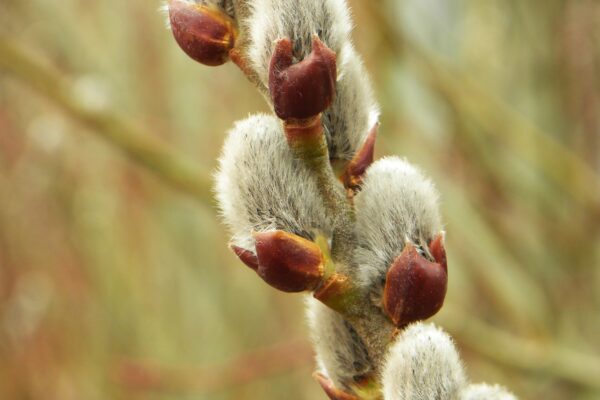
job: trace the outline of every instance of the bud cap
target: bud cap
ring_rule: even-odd
[[[412,243],[407,243],[403,251],[396,259],[388,271],[384,290],[383,305],[386,312],[396,326],[400,327],[412,322],[428,318],[437,313],[443,304],[447,287],[447,273],[444,267],[439,263],[430,261],[420,254]]]
[[[269,71],[269,89],[274,105],[275,112],[280,119],[305,119],[317,115],[329,107],[335,95],[336,73],[336,55],[315,34],[312,41],[312,51],[307,58],[293,65],[293,45],[291,39],[284,38],[277,41],[271,60]]]
[[[236,36],[235,22],[229,16],[215,8],[179,0],[170,0],[168,4],[170,24],[174,38],[184,52],[193,59],[205,65],[216,66],[223,64],[229,60],[229,51],[234,47]]]
[[[258,260],[258,267],[257,272],[265,282],[279,290],[286,292],[299,292],[314,289],[320,282],[324,272],[322,252],[316,244],[299,236],[280,230],[264,232],[257,232],[253,234],[256,244],[256,252]]]
[[[339,389],[335,387],[333,382],[329,378],[322,374],[317,372],[312,375],[316,379],[327,395],[331,400],[361,400],[354,395],[350,394]]]

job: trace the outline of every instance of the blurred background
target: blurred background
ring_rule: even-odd
[[[159,1],[1,0],[0,5],[0,399],[325,399],[310,375],[314,367],[300,295],[284,295],[269,288],[230,254],[209,187],[226,130],[250,113],[267,110],[263,100],[231,63],[215,69],[193,63],[176,45],[159,11]],[[448,237],[450,284],[446,305],[434,320],[454,335],[472,380],[504,383],[523,399],[600,399],[600,3],[593,0],[401,0],[350,1],[355,19],[354,39],[372,77],[383,115],[376,155],[398,154],[423,167],[439,186]]]

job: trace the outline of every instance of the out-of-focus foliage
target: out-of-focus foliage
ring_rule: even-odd
[[[595,1],[443,0],[351,1],[356,22],[355,39],[375,83],[383,114],[377,154],[400,154],[423,167],[439,185],[448,235],[450,286],[446,306],[435,319],[455,336],[473,379],[506,384],[523,399],[592,399],[600,397],[600,30],[600,4]],[[17,77],[4,70],[0,54],[0,399],[315,399],[325,397],[310,377],[312,364],[300,297],[273,292],[230,255],[212,201],[175,191],[116,146],[95,126],[77,123],[56,101],[31,89],[26,74]],[[186,58],[172,39],[155,1],[5,0],[0,3],[0,39],[17,45],[43,64],[54,65],[69,79],[70,95],[89,108],[126,118],[153,140],[160,139],[207,171],[213,170],[227,128],[250,112],[267,110],[263,101],[233,64],[208,69]]]

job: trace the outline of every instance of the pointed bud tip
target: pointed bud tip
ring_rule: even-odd
[[[443,268],[447,273],[447,261],[445,247],[444,242],[445,244],[445,232],[440,232],[431,242],[429,245],[429,249],[431,254],[437,263],[441,264]]]
[[[412,243],[408,243],[402,252],[394,261],[388,271],[384,290],[383,305],[386,312],[396,326],[402,326],[415,321],[426,319],[437,313],[443,304],[447,287],[447,273],[443,266],[436,262],[431,262],[421,255]]]
[[[299,292],[313,289],[320,283],[324,270],[322,252],[316,244],[299,236],[287,232],[279,231],[257,232],[253,233],[256,244],[256,250],[258,262],[258,273],[265,282],[282,291],[289,292]]]
[[[229,51],[234,47],[236,36],[235,22],[229,16],[218,10],[210,7],[178,0],[170,0],[168,4],[170,24],[174,38],[184,52],[193,59],[205,65],[216,66],[223,64],[229,59]]]
[[[348,393],[336,388],[332,380],[321,373],[315,372],[313,376],[325,392],[329,399],[334,400],[361,400],[354,395]]]
[[[281,39],[276,42],[269,70],[269,88],[275,111],[280,119],[304,119],[315,116],[322,112],[329,107],[335,95],[335,87],[337,75],[335,53],[331,50],[315,35],[313,39],[312,50],[308,57],[296,64],[292,64],[293,57],[292,53],[293,47],[292,41],[288,38]]]
[[[250,268],[256,272],[258,268],[258,260],[255,254],[248,250],[242,248],[233,244],[230,244],[230,248],[243,263]]]
[[[371,129],[360,149],[357,151],[353,158],[347,166],[342,177],[343,182],[345,187],[354,191],[357,191],[362,183],[364,175],[368,168],[374,161],[374,151],[377,134],[379,126],[377,122]]]

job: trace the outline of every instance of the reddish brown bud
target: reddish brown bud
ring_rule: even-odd
[[[372,127],[361,148],[357,152],[346,168],[342,180],[345,187],[354,191],[356,191],[362,183],[362,179],[367,169],[374,162],[374,149],[379,123],[378,123]]]
[[[282,39],[277,42],[273,53],[269,70],[269,88],[276,114],[282,119],[303,119],[317,115],[329,107],[335,95],[336,71],[336,54],[314,35],[312,42],[312,51],[307,58],[293,65],[292,42],[289,38]]]
[[[334,383],[327,377],[321,373],[316,372],[312,375],[317,381],[331,400],[361,400],[356,396],[343,391],[335,387]]]
[[[445,297],[447,286],[447,271],[441,264],[430,262],[418,252],[414,245],[408,243],[402,253],[394,261],[387,274],[383,300],[384,309],[395,325],[400,327],[412,322],[428,318],[434,315],[441,307]]]
[[[226,62],[229,57],[229,52],[234,46],[236,35],[235,22],[227,15],[214,8],[179,0],[171,0],[168,4],[171,28],[175,39],[184,52],[193,59],[205,65],[212,66],[217,66]]]
[[[315,243],[293,234],[282,231],[272,231],[268,232],[255,233],[256,251],[259,266],[257,272],[262,279],[270,285],[282,291],[289,292],[298,292],[314,289],[320,282],[324,271],[322,251]]]
[[[255,271],[257,271],[258,267],[258,259],[256,255],[250,251],[242,248],[232,244],[230,246],[231,249],[238,257],[244,264]]]

